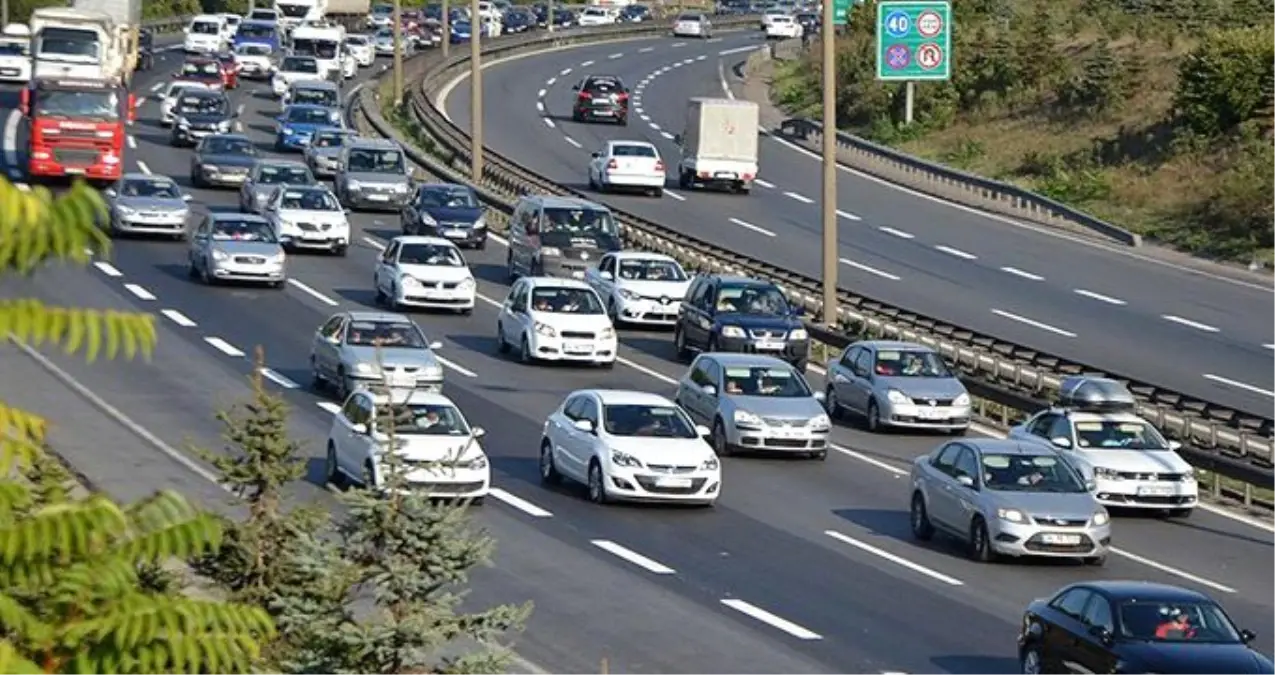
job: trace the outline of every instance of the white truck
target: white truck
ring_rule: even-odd
[[[371,0],[328,0],[325,12],[326,16],[330,17],[343,16],[365,16],[369,14],[371,7]]]
[[[300,56],[313,56],[318,62],[325,79],[334,79],[339,81],[347,70],[344,66],[347,60],[353,60],[343,45],[347,31],[343,26],[332,24],[316,24],[308,22],[297,26],[293,29],[290,37],[292,54]],[[358,64],[351,64],[356,72]]]
[[[26,24],[12,23],[5,26],[0,37],[0,82],[7,82],[26,83],[31,79],[32,65],[30,54],[30,30]]]
[[[142,9],[141,0],[72,0],[71,5],[74,9],[108,15],[114,21],[117,43],[123,54],[123,66],[124,80],[128,81],[138,65],[140,47],[139,38],[139,28],[142,18]]]
[[[274,8],[279,12],[279,18],[280,26],[286,31],[290,31],[306,22],[315,22],[323,20],[327,13],[328,0],[275,0]]]
[[[699,187],[713,187],[747,194],[758,173],[759,123],[759,108],[756,103],[749,101],[700,97],[690,99],[688,104],[685,131],[674,139],[682,152],[678,165],[678,184],[684,189]]]
[[[104,13],[72,8],[45,7],[34,10],[29,21],[32,36],[31,51],[34,78],[66,78],[126,82],[132,71],[126,68],[126,45],[120,38],[127,33],[127,26],[121,26],[110,16]]]

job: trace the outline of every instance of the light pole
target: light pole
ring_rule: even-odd
[[[471,110],[471,178],[476,183],[482,183],[484,161],[483,154],[483,98],[481,56],[481,35],[484,22],[479,13],[480,0],[471,0],[470,16]]]
[[[444,60],[449,56],[450,48],[450,0],[442,0],[441,37],[441,49]]]
[[[393,11],[393,39],[394,43],[393,62],[393,72],[392,76],[394,105],[396,109],[403,104],[403,39],[401,21],[402,0],[394,0]]]
[[[823,305],[823,321],[825,325],[836,326],[838,322],[837,302],[838,254],[838,225],[836,209],[837,200],[836,125],[835,0],[824,0],[822,10],[822,58],[823,146],[822,205]]]

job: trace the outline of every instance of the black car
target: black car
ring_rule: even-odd
[[[623,8],[618,17],[619,22],[634,23],[639,23],[649,21],[653,18],[651,13],[649,7],[642,5],[630,5]]]
[[[457,184],[436,183],[419,185],[414,195],[401,209],[402,233],[410,235],[427,235],[445,238],[462,247],[472,247],[481,250],[486,249],[487,231],[484,216],[485,211],[472,187]]]
[[[537,23],[534,15],[523,9],[511,9],[503,16],[503,32],[512,33],[517,33],[524,32],[534,27]]]
[[[190,161],[190,182],[195,187],[240,187],[247,177],[252,167],[261,156],[260,152],[247,136],[239,134],[214,134],[203,138],[198,143]]]
[[[578,20],[576,15],[572,10],[555,8],[553,14],[553,23],[555,27],[564,28],[572,26],[576,24]]]
[[[745,15],[750,13],[750,3],[746,0],[725,0],[718,3],[716,7],[716,13],[719,15],[732,16]]]
[[[814,36],[818,34],[821,27],[821,18],[819,14],[812,12],[803,12],[798,14],[795,18],[798,24],[802,26],[804,35]]]
[[[1216,602],[1196,591],[1156,583],[1125,581],[1093,581],[1066,586],[1050,598],[1033,600],[1025,612],[1018,641],[1021,666],[1024,673],[1056,673],[1079,672],[1106,673],[1275,673],[1273,661],[1248,645],[1257,636],[1249,630],[1239,630]]]
[[[192,89],[186,89],[178,99],[173,109],[175,118],[169,143],[174,146],[192,146],[204,137],[221,133],[229,133],[235,116],[231,103],[225,94],[219,91]]]
[[[693,351],[761,353],[781,358],[803,372],[809,357],[809,336],[800,318],[805,313],[802,308],[793,306],[775,284],[750,278],[720,275],[702,275],[693,281],[682,304],[674,330],[674,342],[679,358],[688,359]]]
[[[629,94],[627,89],[618,77],[609,75],[589,75],[572,88],[576,93],[576,99],[572,109],[572,119],[577,122],[606,120],[615,122],[623,126],[627,126],[629,109]]]
[[[154,32],[148,29],[140,29],[138,39],[139,39],[138,50],[138,69],[145,71],[153,68],[155,48],[154,47]]]

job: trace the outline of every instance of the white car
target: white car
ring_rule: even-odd
[[[619,327],[627,323],[660,326],[673,326],[678,318],[681,304],[691,284],[691,279],[676,260],[666,255],[637,251],[621,251],[604,255],[596,268],[590,268],[585,273],[585,280],[603,299],[614,326]]]
[[[226,34],[226,23],[222,17],[217,15],[201,15],[193,18],[185,29],[185,38],[183,44],[183,50],[187,53],[214,54],[224,51],[228,42],[228,38]]]
[[[32,71],[32,60],[30,55],[31,39],[28,28],[23,24],[11,24],[4,28],[4,32],[0,39],[0,81],[26,83],[31,79]]]
[[[236,46],[232,52],[241,78],[263,79],[271,77],[273,49],[270,45],[258,43],[245,43]]]
[[[773,16],[766,27],[766,39],[782,39],[801,38],[804,29],[801,24],[797,21],[795,17],[784,15],[786,16]]]
[[[374,276],[376,299],[398,312],[403,306],[453,310],[465,315],[472,314],[476,298],[476,283],[464,257],[456,245],[443,238],[424,236],[401,236],[394,239],[379,258]]]
[[[360,34],[355,34],[346,36],[344,44],[345,47],[354,58],[359,67],[367,67],[372,65],[375,59],[376,55],[373,42],[371,36]]]
[[[605,8],[596,6],[591,6],[585,8],[578,16],[578,26],[589,26],[610,25],[615,23],[615,18],[613,14]]]
[[[178,99],[186,92],[192,89],[213,90],[207,83],[190,81],[177,80],[169,83],[161,98],[160,109],[160,125],[165,126],[170,126],[174,124],[177,116],[175,110]]]
[[[789,16],[790,12],[786,9],[782,7],[773,7],[768,9],[762,14],[760,26],[762,30],[766,29],[774,18],[780,16]]]
[[[242,20],[242,16],[232,13],[221,13],[217,15],[224,21],[224,28],[223,33],[226,40],[231,41],[237,33],[240,24]]]
[[[357,57],[343,47],[340,54],[341,79],[352,79],[357,75],[360,65]]]
[[[592,153],[588,171],[588,183],[590,187],[603,192],[620,189],[633,189],[643,191],[657,197],[662,197],[666,178],[666,167],[656,147],[651,143],[639,141],[608,141],[599,151]]]
[[[705,15],[696,13],[683,13],[676,18],[672,27],[672,36],[677,37],[696,37],[708,39],[712,37],[712,28],[711,23]]]
[[[710,431],[705,427],[697,427],[682,409],[664,397],[646,392],[611,390],[582,390],[572,392],[545,422],[539,461],[541,480],[551,484],[566,478],[587,485],[590,501],[601,504],[616,501],[654,501],[691,503],[712,506],[721,493],[721,462],[704,438]]]
[[[322,81],[327,79],[323,70],[320,66],[318,60],[310,56],[287,56],[282,61],[273,74],[271,81],[271,87],[273,94],[280,98],[292,83],[300,81]]]
[[[584,281],[547,277],[524,277],[514,283],[499,312],[497,327],[497,345],[502,354],[515,348],[524,364],[540,360],[591,363],[607,368],[613,367],[617,356],[618,341],[615,330],[598,295]]]
[[[1180,443],[1166,440],[1150,422],[1135,413],[1136,401],[1122,383],[1103,378],[1073,376],[1063,379],[1059,404],[1036,414],[1009,431],[1010,438],[1051,445],[1095,484],[1094,495],[1098,502],[1106,507],[1148,510],[1167,510],[1171,516],[1188,517],[1198,502],[1198,486],[1193,467],[1177,454]]]
[[[262,214],[270,221],[281,243],[288,249],[317,249],[326,250],[345,257],[350,239],[349,216],[326,186],[285,186],[274,190],[262,210]]]
[[[490,467],[488,459],[479,442],[486,432],[480,427],[470,426],[459,408],[448,398],[440,393],[415,390],[381,394],[361,387],[353,392],[334,416],[326,449],[326,475],[329,483],[338,486],[347,480],[372,488],[384,488],[387,476],[386,455],[392,431],[404,472],[403,478],[411,489],[431,498],[469,499],[479,504],[490,490]],[[392,419],[395,425],[391,430],[385,427]]]

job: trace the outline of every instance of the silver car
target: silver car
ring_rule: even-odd
[[[863,341],[849,345],[839,358],[828,365],[826,396],[828,412],[836,418],[848,413],[863,417],[869,431],[878,432],[884,427],[898,427],[939,430],[958,435],[964,434],[969,427],[971,412],[970,398],[963,383],[946,365],[940,355],[924,345],[895,341]]]
[[[195,229],[188,257],[188,275],[207,284],[231,281],[264,283],[274,288],[282,288],[286,281],[286,255],[269,222],[260,216],[238,213],[215,212],[205,215]]]
[[[713,446],[719,456],[726,456],[735,451],[753,451],[798,453],[820,460],[826,459],[831,422],[823,407],[823,395],[812,391],[801,373],[782,360],[766,355],[710,352],[698,355],[687,372],[679,381],[675,401],[698,423],[710,427]]]
[[[116,185],[103,191],[110,203],[109,231],[113,235],[165,235],[178,240],[185,239],[187,234],[186,226],[190,211],[187,203],[192,197],[182,192],[177,183],[170,177],[138,173],[129,173],[122,176]]]
[[[317,130],[303,152],[304,161],[316,177],[324,178],[333,177],[336,173],[342,148],[357,137],[357,132],[347,129],[332,128]]]
[[[246,213],[261,213],[266,202],[276,189],[284,185],[305,186],[317,185],[318,181],[304,163],[289,160],[263,159],[255,164],[240,189],[239,202],[239,209]]]
[[[970,558],[987,563],[1002,555],[1015,557],[1030,556],[1077,558],[1092,566],[1104,564],[1111,539],[1110,515],[1096,500],[1078,472],[1056,452],[1036,444],[1003,439],[981,438],[952,441],[915,460],[910,473],[910,518],[913,535],[921,540],[930,540],[938,530],[950,534],[966,544]]]
[[[316,387],[330,383],[342,401],[359,386],[382,385],[393,391],[421,389],[441,392],[444,375],[442,366],[432,351],[442,347],[441,342],[430,342],[419,327],[404,315],[378,312],[354,311],[336,314],[323,323],[315,333],[310,360],[313,379]]]
[[[335,179],[335,192],[342,205],[356,209],[399,210],[409,199],[412,193],[411,168],[402,149],[393,141],[382,139],[356,139],[342,148]]]

